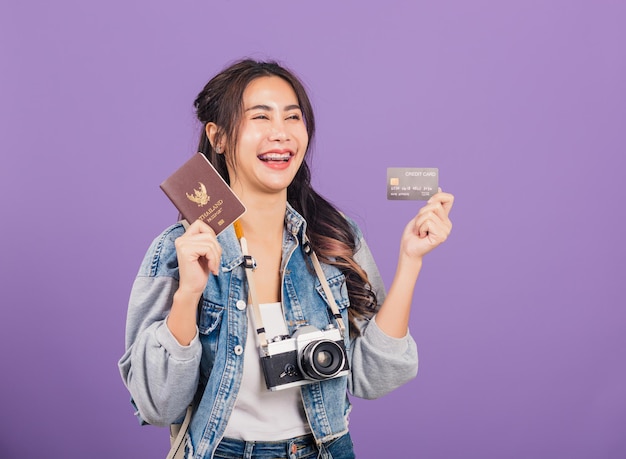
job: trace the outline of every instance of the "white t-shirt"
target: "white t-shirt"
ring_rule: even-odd
[[[299,386],[275,391],[267,389],[262,371],[256,337],[256,332],[252,319],[253,312],[248,306],[248,330],[244,353],[244,367],[241,385],[235,405],[225,431],[225,437],[248,441],[279,441],[311,433],[305,414]],[[281,303],[259,304],[267,337],[270,339],[275,336],[288,334],[282,311]]]

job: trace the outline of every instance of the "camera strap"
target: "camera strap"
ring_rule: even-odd
[[[305,233],[304,238],[304,251],[311,257],[312,263],[316,272],[328,301],[331,310],[334,318],[336,319],[338,325],[342,336],[345,334],[345,325],[341,313],[340,313],[333,294],[327,281],[316,253],[311,248],[308,238]]]
[[[240,243],[244,259],[244,267],[248,283],[249,297],[249,301],[252,305],[253,309],[253,322],[255,325],[258,338],[258,343],[261,349],[266,353],[268,344],[260,310],[258,299],[256,292],[256,285],[254,279],[253,272],[256,267],[256,261],[249,255],[248,250],[247,241],[243,234],[243,230],[239,221],[237,220],[234,224],[236,235]]]
[[[267,352],[268,344],[265,330],[260,310],[253,273],[256,267],[256,261],[249,255],[248,250],[247,241],[243,234],[243,230],[239,221],[235,221],[234,226],[237,238],[239,239],[244,259],[244,265],[248,284],[249,298],[253,308],[253,321],[255,325],[260,347],[265,353]],[[337,323],[342,337],[345,336],[345,325],[342,317],[322,269],[321,265],[317,256],[311,247],[308,238],[304,235],[303,249],[310,257],[317,276],[320,282],[332,313]]]

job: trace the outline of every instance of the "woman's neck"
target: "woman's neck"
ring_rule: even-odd
[[[257,295],[259,303],[271,303],[280,301],[280,271],[282,256],[282,248],[286,203],[286,199],[275,199],[271,196],[267,196],[255,202],[250,200],[243,200],[247,210],[240,220],[243,228],[243,233],[247,241],[248,253],[253,256],[257,264],[255,275],[257,287]]]
[[[243,230],[247,240],[255,240],[259,242],[269,241],[273,241],[279,238],[282,244],[282,236],[287,202],[285,197],[273,196],[271,197],[265,196],[258,199],[242,199],[247,210],[241,219]]]

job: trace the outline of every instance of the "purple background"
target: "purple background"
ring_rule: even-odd
[[[442,187],[456,195],[453,234],[447,243],[428,257],[416,292],[411,328],[420,349],[419,378],[376,402],[356,400],[351,422],[358,457],[487,458],[626,458],[626,316],[622,288],[625,269],[623,168],[626,149],[626,4],[622,1],[444,1],[440,2],[220,1],[3,1],[0,6],[0,153],[2,351],[0,457],[164,458],[168,442],[166,430],[137,425],[115,363],[123,352],[126,303],[133,278],[150,240],[176,219],[176,213],[157,185],[194,151],[198,130],[191,103],[206,80],[231,60],[245,56],[278,58],[296,71],[308,85],[320,123],[312,167],[317,188],[362,225],[387,283],[392,278],[400,231],[421,203],[386,201],[386,167],[439,167]]]

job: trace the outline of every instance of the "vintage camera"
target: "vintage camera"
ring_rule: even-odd
[[[260,357],[267,388],[274,391],[334,378],[348,374],[349,370],[348,360],[343,338],[339,330],[330,324],[324,331],[310,325],[306,325],[297,329],[291,337],[277,337],[267,344],[267,352]]]

